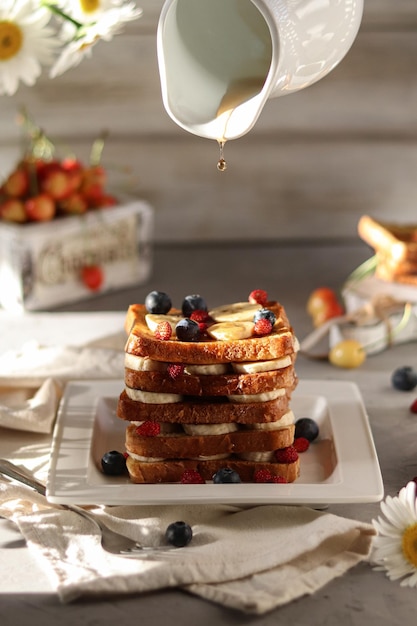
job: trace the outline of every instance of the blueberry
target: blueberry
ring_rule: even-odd
[[[255,323],[260,319],[264,318],[268,319],[273,327],[276,321],[276,316],[272,310],[266,308],[262,308],[258,310],[257,310],[254,315],[253,322]]]
[[[318,437],[319,432],[319,428],[317,424],[313,419],[306,417],[298,419],[295,423],[295,438],[302,437],[306,438],[310,442],[314,440]]]
[[[405,366],[396,369],[392,375],[392,384],[394,388],[399,390],[406,391],[410,391],[414,389],[417,385],[417,372],[410,366]]]
[[[207,311],[207,305],[203,297],[199,295],[193,294],[195,295],[189,295],[184,298],[182,305],[182,313],[184,317],[190,317],[193,311],[200,310]]]
[[[106,475],[114,475],[112,476],[122,475],[126,470],[126,461],[125,457],[122,453],[115,450],[112,450],[104,454],[101,460],[101,464],[103,471]]]
[[[146,296],[145,301],[145,306],[148,312],[154,314],[167,314],[172,307],[172,303],[170,297],[166,293],[158,291],[152,291]]]
[[[234,470],[228,467],[225,467],[218,470],[213,476],[213,483],[217,484],[226,483],[240,483],[241,479],[238,473]]]
[[[183,521],[177,521],[170,524],[167,528],[165,534],[165,538],[167,542],[176,547],[183,547],[189,544],[191,540],[193,535],[192,528],[188,524]]]
[[[197,341],[199,334],[199,327],[198,323],[194,321],[187,318],[182,318],[176,325],[175,329],[178,340],[183,341]]]

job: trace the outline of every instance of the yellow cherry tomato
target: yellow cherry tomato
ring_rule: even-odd
[[[331,348],[328,357],[330,362],[337,367],[351,369],[359,367],[366,359],[366,352],[361,343],[353,339],[347,339],[341,341]]]

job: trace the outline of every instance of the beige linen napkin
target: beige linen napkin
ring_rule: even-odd
[[[94,525],[77,514],[49,504],[43,496],[4,480],[0,480],[0,515],[15,521],[39,562],[48,574],[62,601],[69,602],[81,597],[142,593],[170,587],[177,587],[212,601],[244,612],[260,614],[307,594],[311,594],[367,557],[374,531],[371,525],[303,507],[270,505],[242,509],[227,505],[119,506],[93,509],[110,528],[121,531],[148,546],[161,544],[166,526],[173,521],[184,520],[192,526],[194,535],[191,543],[187,547],[151,557],[128,558],[111,555],[101,550],[99,534]]]
[[[0,426],[20,430],[42,433],[51,433],[63,388],[67,380],[88,379],[107,379],[123,378],[124,364],[124,346],[126,337],[122,329],[120,332],[93,341],[84,345],[43,345],[35,340],[24,343],[18,350],[9,350],[0,355]],[[71,330],[63,330],[62,342],[71,341]]]

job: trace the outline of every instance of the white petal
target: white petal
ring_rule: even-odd
[[[412,519],[409,511],[405,505],[396,498],[392,498],[388,496],[385,502],[381,502],[381,510],[387,519],[394,525],[402,530],[412,522]]]
[[[400,584],[402,586],[406,586],[413,587],[417,586],[417,572],[414,573],[414,574],[409,577],[404,579]]]
[[[403,531],[403,528],[400,529],[394,526],[379,516],[378,520],[373,520],[373,524],[375,528],[380,534],[399,539],[402,535]]]
[[[417,522],[417,507],[416,490],[417,484],[413,481],[411,481],[400,491],[399,498],[405,505],[411,513],[413,517],[415,522]]]

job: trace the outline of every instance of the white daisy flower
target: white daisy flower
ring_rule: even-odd
[[[142,9],[137,8],[134,2],[130,2],[125,4],[105,10],[97,17],[96,21],[85,25],[75,31],[71,40],[67,43],[50,72],[50,77],[53,78],[76,66],[86,57],[91,57],[92,47],[101,40],[110,41],[113,37],[121,31],[125,23],[136,19],[142,15]],[[108,2],[111,0],[100,0]],[[68,30],[64,31],[68,35]]]
[[[123,5],[124,0],[61,0],[58,4],[62,11],[81,24],[85,24],[97,21],[105,12]]]
[[[374,538],[371,556],[371,561],[375,566],[376,570],[385,571],[391,580],[403,579],[400,585],[413,587],[417,586],[417,517],[416,482],[411,481],[399,493],[398,497],[387,496],[385,501],[381,503],[381,510],[386,519],[380,517],[372,522],[378,535]]]
[[[43,65],[51,65],[54,60],[54,53],[59,43],[55,37],[55,32],[46,26],[50,19],[50,13],[32,0],[1,0],[0,7],[0,95],[13,95],[17,90],[20,80],[29,85],[33,85],[41,73]]]

